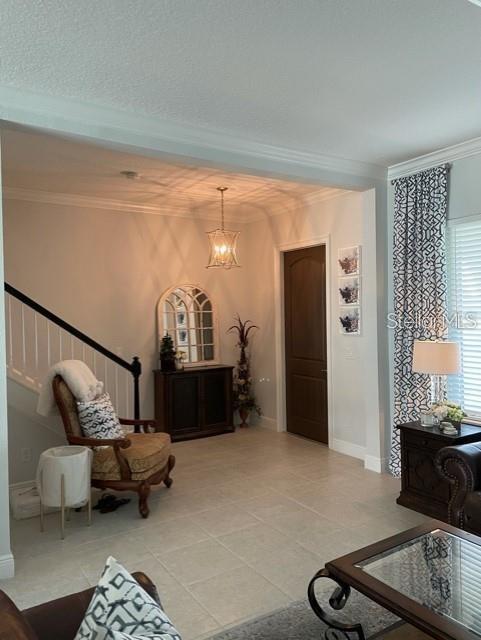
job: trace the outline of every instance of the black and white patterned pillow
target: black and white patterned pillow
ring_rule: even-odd
[[[81,625],[74,640],[181,640],[180,636],[161,607],[113,557],[109,557],[104,570]]]
[[[93,400],[77,402],[79,422],[85,437],[103,439],[119,438],[123,437],[121,426],[112,404],[108,393],[104,393]]]

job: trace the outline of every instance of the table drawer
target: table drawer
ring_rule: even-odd
[[[429,433],[425,436],[421,434],[403,433],[404,444],[409,448],[422,449],[427,449],[433,451],[437,451],[442,448],[446,446],[446,443],[441,440],[438,440],[432,437]]]

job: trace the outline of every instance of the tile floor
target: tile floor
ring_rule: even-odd
[[[154,491],[150,500],[151,514],[147,521],[139,518],[135,501],[113,513],[104,515],[94,512],[93,527],[87,527],[84,513],[73,513],[64,542],[59,539],[58,513],[47,516],[45,533],[40,534],[38,519],[12,522],[12,545],[16,560],[17,577],[0,583],[21,609],[95,584],[108,555],[113,555],[130,570],[143,570],[155,581],[165,608],[185,640],[209,637],[220,629],[263,614],[305,597],[308,580],[326,560],[418,524],[424,517],[394,504],[400,482],[387,475],[365,471],[360,461],[334,452],[321,445],[287,434],[251,428],[227,435],[173,445],[178,464],[173,474],[174,484],[169,491],[162,486]]]

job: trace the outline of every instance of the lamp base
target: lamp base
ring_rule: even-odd
[[[439,404],[444,402],[446,397],[446,375],[441,375],[433,374],[430,376],[431,380],[430,396],[431,404]]]

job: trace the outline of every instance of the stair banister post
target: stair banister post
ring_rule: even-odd
[[[131,366],[131,372],[133,376],[134,380],[134,419],[140,419],[140,392],[139,379],[142,372],[142,368],[141,363],[139,357],[135,356],[133,359]],[[138,432],[140,427],[136,426],[134,431]]]

